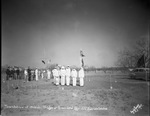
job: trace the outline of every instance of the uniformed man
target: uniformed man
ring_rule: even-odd
[[[44,71],[42,69],[41,74],[42,80],[44,77]]]
[[[80,82],[80,86],[84,86],[84,77],[85,73],[84,75],[84,70],[82,66],[81,69],[79,71],[79,76]]]
[[[56,67],[52,70],[54,79],[53,81],[55,85],[59,85],[59,73],[57,68]]]
[[[47,79],[50,79],[51,73],[51,72],[48,68],[47,70]]]
[[[38,81],[38,69],[36,67],[35,74],[35,80]]]
[[[69,66],[67,66],[66,71],[66,84],[67,86],[70,85],[70,79],[71,71]]]
[[[28,83],[28,73],[26,68],[24,71],[24,78]]]
[[[76,86],[76,83],[77,73],[76,69],[73,69],[71,73],[71,74],[73,81],[73,86]]]
[[[66,71],[64,66],[62,66],[60,71],[61,79],[61,85],[65,85],[65,81]]]

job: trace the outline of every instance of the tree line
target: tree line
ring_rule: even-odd
[[[123,67],[133,68],[137,67],[150,68],[150,54],[149,56],[150,52],[149,47],[150,43],[148,39],[144,38],[139,39],[141,40],[136,41],[134,45],[133,44],[132,48],[128,49],[129,48],[125,48],[119,51],[118,56],[117,62],[115,64],[116,66]]]

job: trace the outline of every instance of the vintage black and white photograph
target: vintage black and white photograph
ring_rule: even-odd
[[[148,0],[1,0],[1,112],[0,116],[149,116],[150,114],[150,36],[149,38],[150,32],[150,1]]]

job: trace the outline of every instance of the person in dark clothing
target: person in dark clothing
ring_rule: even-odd
[[[17,79],[21,78],[20,77],[20,73],[19,66],[16,71],[17,75]]]
[[[11,76],[13,80],[15,77],[15,72],[14,68],[12,68],[11,72]]]
[[[31,81],[31,70],[29,66],[27,71],[28,73],[28,81]]]
[[[10,71],[9,78],[13,79],[13,69],[14,68],[10,67]]]
[[[14,71],[14,77],[16,81],[17,78],[17,68],[15,66]]]
[[[6,80],[9,80],[10,76],[10,70],[9,66],[6,70]]]

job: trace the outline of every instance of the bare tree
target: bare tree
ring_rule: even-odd
[[[133,45],[133,50],[129,50],[126,48],[125,48],[118,53],[119,54],[118,59],[118,61],[116,63],[117,66],[126,67],[136,67],[137,63],[137,62],[141,57],[144,53],[145,59],[146,66],[147,65],[149,65],[149,44],[148,39],[142,38],[144,39],[141,39],[137,41],[136,42],[134,46]]]
[[[124,67],[134,67],[136,64],[136,56],[134,56],[134,54],[126,48],[123,48],[125,49],[121,51],[117,54],[119,54],[118,59],[118,61],[116,63],[117,66]]]

